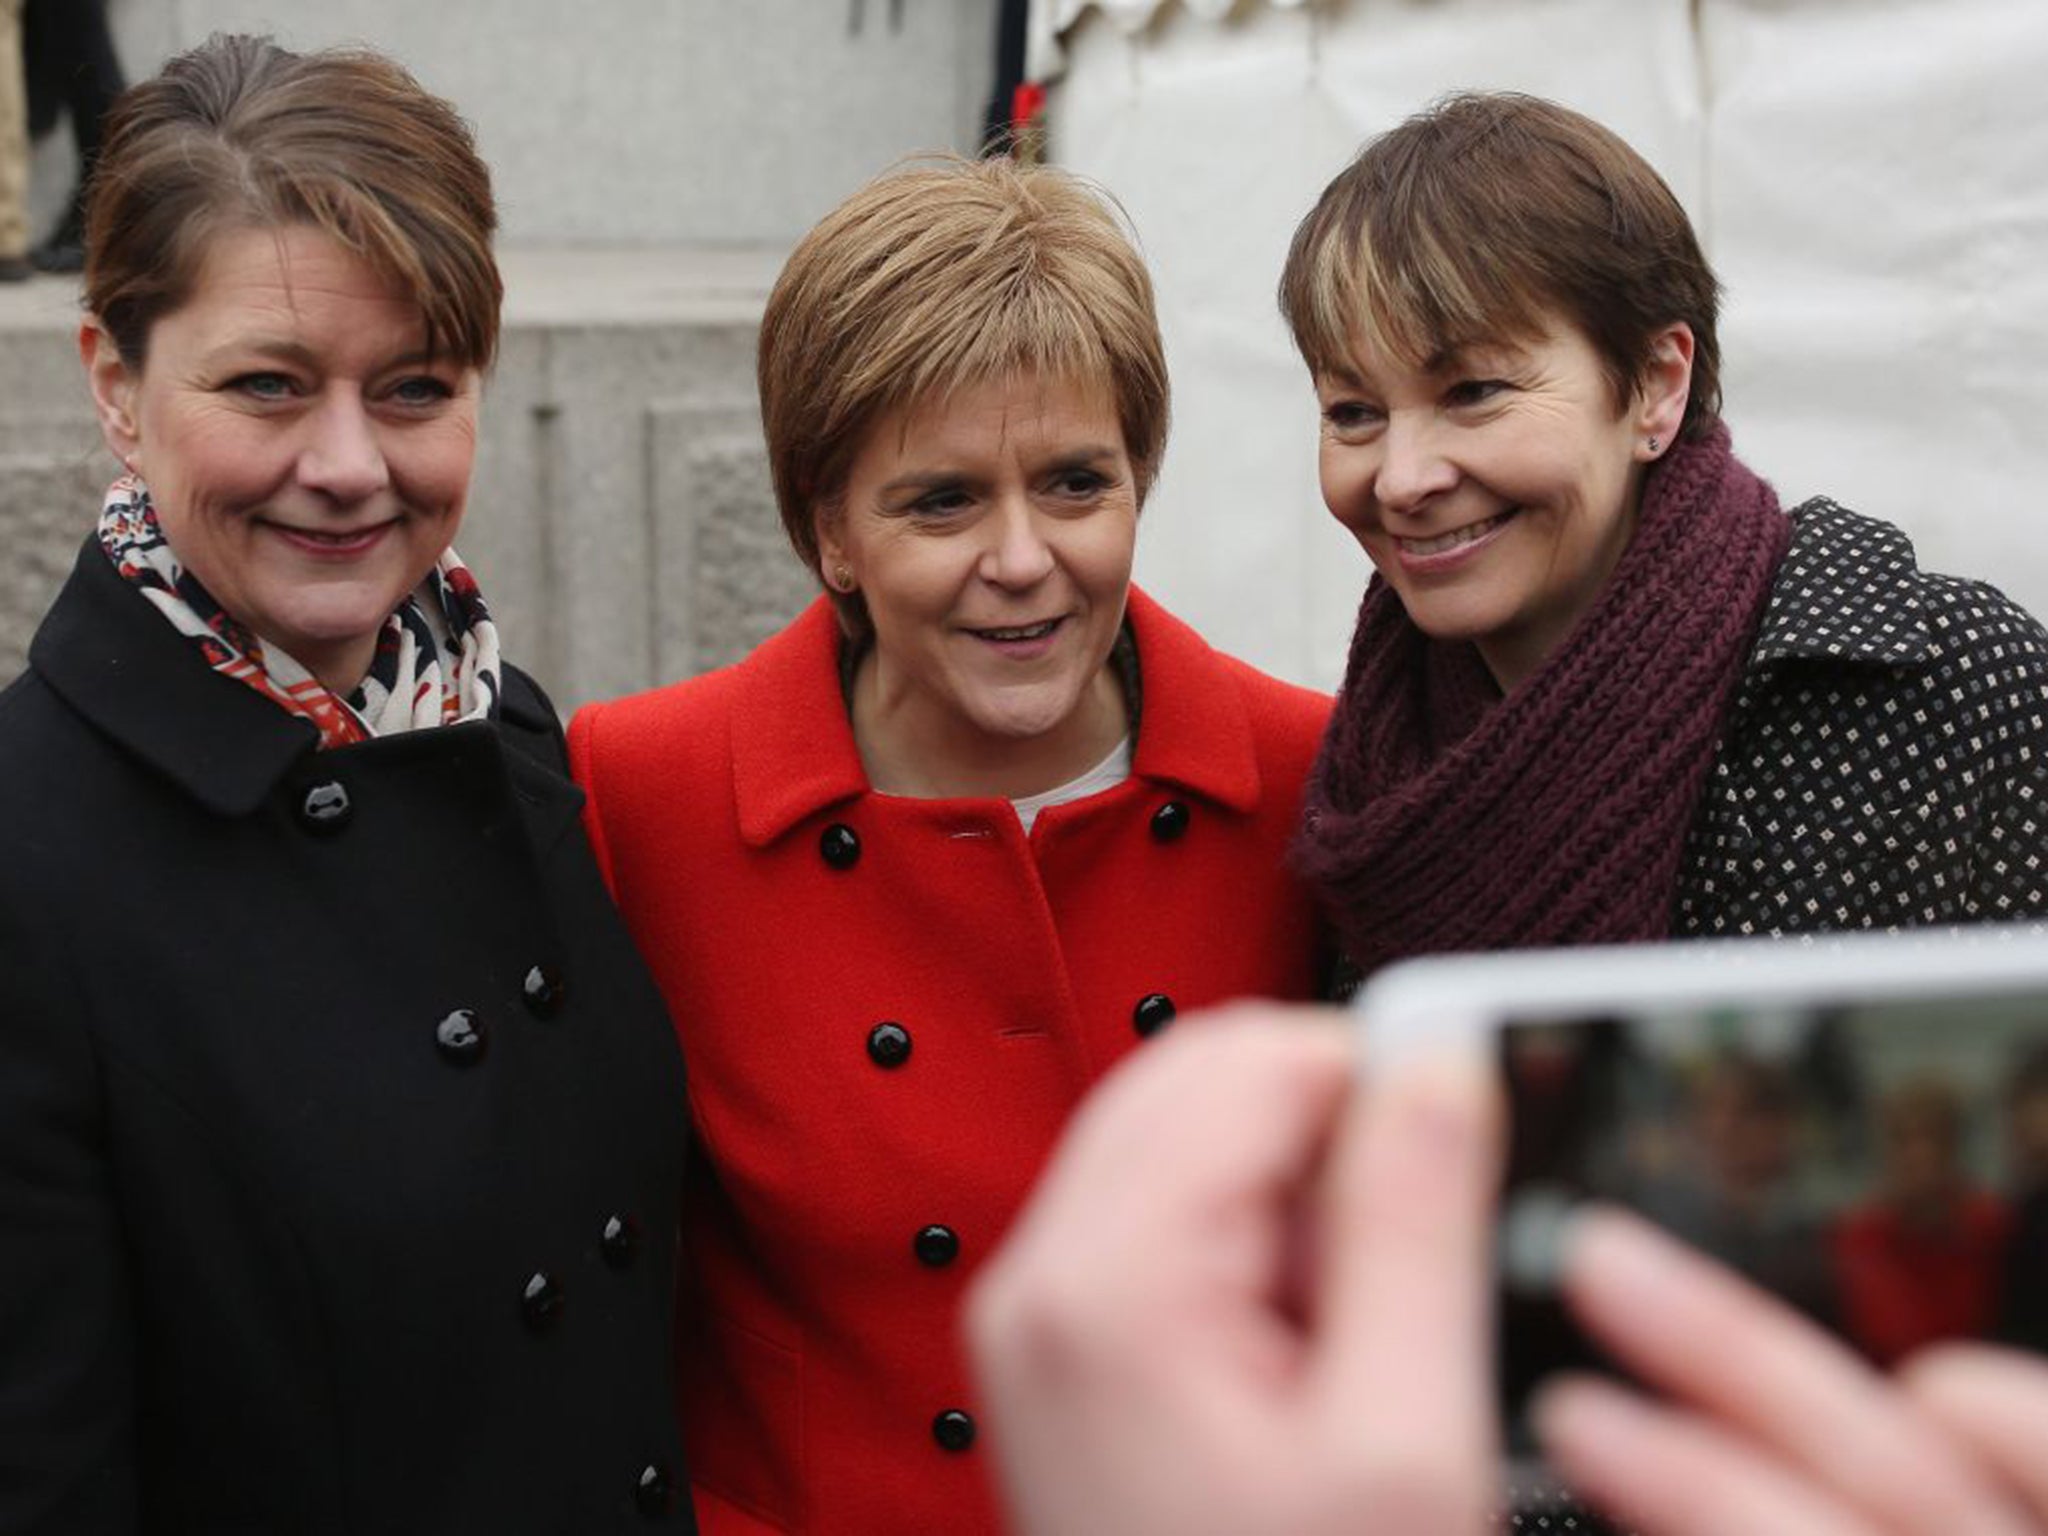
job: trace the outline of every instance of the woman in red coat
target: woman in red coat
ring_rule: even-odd
[[[1148,278],[1123,227],[1098,195],[1058,172],[995,161],[928,164],[882,177],[832,213],[796,250],[767,304],[758,357],[763,417],[782,519],[826,591],[806,612],[737,667],[579,714],[570,740],[601,862],[667,997],[690,1064],[690,1105],[704,1153],[685,1216],[687,1311],[702,1327],[682,1348],[686,1433],[700,1516],[708,1532],[969,1532],[998,1525],[955,1315],[965,1282],[1001,1236],[1075,1102],[1110,1065],[1182,1010],[1242,995],[1307,997],[1318,984],[1319,944],[1309,901],[1282,863],[1328,703],[1222,656],[1129,584],[1139,513],[1164,448],[1169,396]]]

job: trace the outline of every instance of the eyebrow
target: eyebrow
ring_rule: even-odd
[[[925,491],[970,482],[975,478],[960,471],[938,470],[926,472],[915,472],[894,478],[881,487],[881,494],[891,496],[910,491]],[[1092,445],[1061,454],[1044,466],[1045,471],[1055,472],[1098,465],[1102,461],[1115,458],[1121,450],[1116,444]]]
[[[240,356],[254,355],[290,363],[309,370],[317,367],[319,360],[310,348],[290,338],[259,336],[233,338],[210,350],[203,356],[206,365],[218,367]],[[438,359],[424,348],[416,348],[388,361],[377,370],[381,373],[395,368],[405,368],[434,363]]]

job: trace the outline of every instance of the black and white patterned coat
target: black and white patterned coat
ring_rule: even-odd
[[[1692,829],[1680,875],[1673,932],[1682,937],[1897,927],[2035,917],[2048,905],[2048,630],[1987,584],[1920,571],[1904,533],[1821,498],[1795,508],[1793,541],[1778,575]]]

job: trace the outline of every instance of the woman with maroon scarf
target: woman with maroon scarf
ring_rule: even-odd
[[[1679,203],[1647,163],[1609,130],[1561,106],[1516,94],[1451,97],[1370,143],[1331,184],[1296,233],[1280,287],[1280,304],[1312,374],[1322,414],[1320,473],[1325,500],[1375,564],[1296,849],[1360,971],[1409,954],[1725,934],[1895,927],[2037,915],[2047,906],[2048,632],[1987,585],[1921,572],[1901,532],[1818,497],[1784,512],[1771,487],[1737,459],[1718,413],[1717,285]]]

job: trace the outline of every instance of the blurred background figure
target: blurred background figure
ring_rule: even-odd
[[[27,213],[28,147],[25,87],[21,42],[22,0],[0,0],[0,282],[23,281],[34,270],[27,259],[28,237]]]
[[[75,181],[54,229],[29,254],[34,267],[49,273],[76,273],[84,267],[83,214],[86,187],[98,159],[106,112],[126,83],[108,27],[105,0],[26,0],[23,16],[23,42],[28,74],[31,130],[38,137],[52,129],[60,112],[68,121],[78,163]]]
[[[1990,1336],[1997,1316],[2010,1216],[2002,1200],[1975,1185],[1965,1168],[1962,1141],[1964,1107],[1960,1091],[1947,1079],[1930,1074],[1907,1079],[1881,1098],[1878,1113],[1878,1174],[1874,1198],[1843,1216],[1832,1241],[1846,1334],[1882,1365],[1896,1362],[1917,1348],[1937,1341]]]
[[[1837,1308],[1824,1229],[1816,1211],[1792,1182],[1801,1131],[1801,1101],[1795,1080],[1785,1064],[1730,1050],[1709,1060],[1691,1081],[1686,1112],[1692,1155],[1682,1158],[1665,1178],[1642,1194],[1641,1206],[1665,1227],[1788,1300],[1817,1321],[1833,1321]]]
[[[2008,1249],[2000,1332],[2008,1341],[2048,1353],[2048,1044],[2023,1055],[2014,1073],[2008,1096],[2008,1153],[2011,1171],[2010,1195],[2013,1203],[2013,1225]]]

